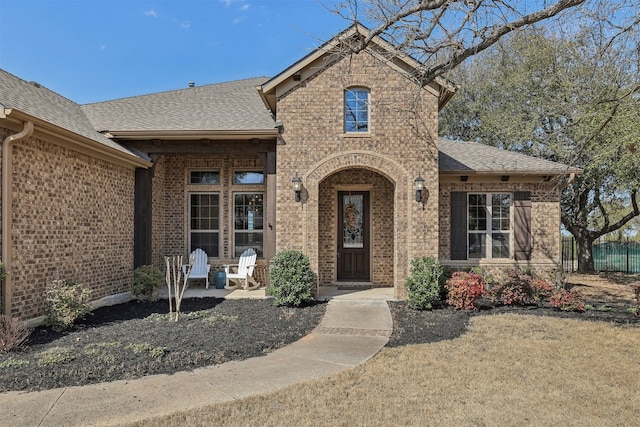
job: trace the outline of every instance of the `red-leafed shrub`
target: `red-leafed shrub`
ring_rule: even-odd
[[[567,290],[561,289],[552,294],[549,301],[550,305],[563,311],[569,311],[584,312],[586,309],[586,305],[582,295],[578,290]]]
[[[492,291],[494,298],[506,305],[524,305],[532,303],[534,300],[534,291],[531,283],[533,278],[530,274],[524,271],[516,269],[507,272],[507,278],[505,282],[495,287]]]
[[[485,283],[482,275],[470,272],[454,272],[451,277],[446,281],[445,286],[448,294],[447,303],[457,309],[470,310],[474,310],[478,308],[478,300],[484,294]]]
[[[533,292],[534,299],[538,301],[548,298],[553,294],[554,290],[554,286],[548,280],[536,278],[531,279],[531,285]]]

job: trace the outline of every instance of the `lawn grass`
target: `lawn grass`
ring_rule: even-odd
[[[640,328],[605,323],[515,314],[474,316],[467,332],[457,339],[434,343],[383,349],[375,358],[353,369],[322,379],[289,387],[271,394],[211,406],[133,424],[137,426],[363,426],[522,426],[526,425],[601,426],[637,425],[640,421],[640,364],[637,359],[640,348]]]

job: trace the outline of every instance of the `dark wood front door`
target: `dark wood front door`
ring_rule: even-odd
[[[355,191],[351,192],[338,192],[337,268],[338,266],[337,281],[370,281],[370,246],[369,217],[370,213],[369,200],[369,192],[363,191]]]

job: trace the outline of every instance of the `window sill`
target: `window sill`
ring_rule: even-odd
[[[340,136],[340,137],[345,138],[368,138],[372,137],[371,132],[354,132],[352,133],[345,133],[341,135]]]

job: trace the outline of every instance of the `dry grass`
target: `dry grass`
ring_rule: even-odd
[[[156,426],[307,426],[365,426],[369,425],[402,426],[520,426],[525,425],[602,426],[637,425],[640,420],[640,394],[637,390],[640,373],[638,354],[640,347],[640,328],[615,326],[610,324],[543,317],[506,314],[474,318],[467,333],[456,340],[390,349],[386,348],[370,361],[356,368],[324,379],[293,386],[271,394],[176,414],[135,425]]]

